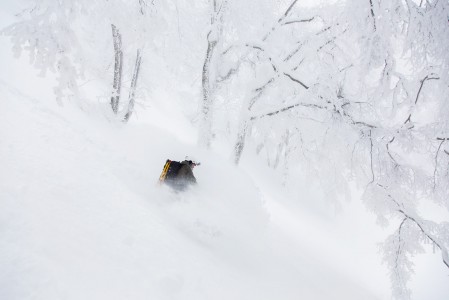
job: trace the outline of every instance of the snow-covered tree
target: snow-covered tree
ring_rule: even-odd
[[[380,224],[398,221],[398,228],[386,241],[384,247],[385,260],[391,271],[392,286],[395,297],[399,299],[410,297],[407,280],[412,272],[412,258],[428,240],[441,251],[443,265],[448,265],[448,224],[427,220],[420,215],[419,206],[421,202],[432,201],[449,210],[449,153],[447,145],[449,131],[447,119],[448,71],[447,51],[448,45],[448,4],[443,1],[347,1],[318,9],[299,9],[297,1],[285,2],[283,11],[265,32],[256,38],[234,42],[220,58],[218,70],[224,79],[233,76],[222,91],[224,100],[217,110],[231,109],[233,116],[223,121],[221,131],[237,135],[237,141],[233,149],[234,161],[238,163],[247,142],[255,143],[257,152],[265,153],[268,164],[274,167],[298,165],[319,179],[322,189],[330,199],[337,194],[350,195],[348,180],[354,180],[365,191],[363,198],[368,207],[377,215]],[[248,28],[233,27],[233,32]]]
[[[447,252],[449,244],[448,223],[436,223],[421,217],[417,206],[424,201],[433,201],[444,208],[449,210],[449,187],[448,183],[449,159],[445,145],[449,131],[447,119],[448,107],[446,102],[449,90],[448,65],[447,55],[443,53],[448,47],[447,35],[449,34],[448,22],[449,4],[444,1],[386,1],[374,2],[364,5],[357,1],[347,1],[347,13],[349,26],[358,30],[352,30],[361,51],[361,59],[358,66],[360,83],[354,95],[363,100],[363,114],[359,114],[359,120],[365,114],[371,117],[364,118],[369,126],[365,128],[366,135],[365,152],[369,153],[369,173],[371,178],[366,186],[364,199],[377,215],[381,223],[393,218],[400,221],[398,228],[387,240],[384,247],[385,260],[390,268],[394,295],[400,299],[407,299],[410,294],[406,284],[413,265],[411,259],[414,254],[422,250],[422,245],[428,240],[441,251],[443,263],[449,268],[449,260]]]
[[[42,0],[36,2],[32,8],[24,10],[20,14],[22,21],[15,23],[3,30],[3,34],[11,36],[15,53],[18,57],[24,49],[29,55],[31,64],[41,71],[41,75],[45,75],[48,70],[57,73],[58,85],[55,89],[55,93],[58,101],[62,101],[63,96],[74,97],[79,97],[79,92],[77,80],[83,76],[85,71],[84,54],[78,37],[73,28],[83,9],[79,1],[69,2],[63,2]]]
[[[49,71],[56,75],[57,85],[54,90],[58,102],[62,104],[64,99],[71,99],[85,109],[86,98],[80,87],[90,80],[99,80],[106,85],[110,86],[113,81],[111,104],[114,114],[119,110],[119,99],[122,81],[122,69],[125,64],[134,65],[131,61],[136,50],[144,47],[151,34],[146,28],[152,21],[149,8],[151,4],[144,1],[138,1],[131,3],[124,1],[107,2],[102,0],[94,1],[87,1],[83,0],[71,1],[37,0],[32,7],[24,10],[19,14],[20,20],[4,29],[2,33],[11,37],[15,53],[19,56],[24,51],[29,54],[31,63],[44,75]],[[115,55],[115,69],[108,72],[104,72],[109,69]],[[134,92],[130,91],[129,102],[133,102]],[[134,78],[138,76],[138,72],[131,70]],[[139,53],[137,59],[139,67],[141,60]],[[131,89],[135,89],[135,85],[131,85]],[[129,116],[128,109],[124,112]],[[133,23],[127,22],[132,18]]]
[[[272,33],[283,41],[254,46],[265,52],[275,75],[255,90],[255,95],[247,105],[235,152],[237,162],[246,137],[258,144],[257,151],[265,150],[269,164],[276,168],[283,157],[285,167],[298,164],[321,180],[321,187],[328,197],[335,197],[335,193],[349,194],[347,180],[354,179],[365,192],[363,198],[368,207],[377,215],[381,225],[399,220],[398,228],[387,240],[383,248],[385,260],[391,271],[392,286],[395,297],[399,299],[408,298],[407,279],[413,271],[412,257],[428,240],[441,251],[443,264],[449,267],[447,250],[449,245],[448,223],[437,223],[422,217],[418,208],[421,202],[432,201],[449,210],[449,157],[446,143],[449,130],[447,119],[448,71],[447,50],[448,20],[448,3],[441,1],[416,2],[412,1],[348,1],[327,8],[332,10],[290,12],[291,16],[280,24],[301,26],[301,32],[292,28],[291,35],[300,47],[282,58],[269,47],[282,45],[284,51],[290,40],[277,29]],[[299,59],[299,63],[290,65],[292,59]]]

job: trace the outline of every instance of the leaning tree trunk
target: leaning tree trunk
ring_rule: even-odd
[[[213,102],[211,93],[210,78],[210,68],[211,60],[213,56],[214,50],[217,44],[217,40],[210,40],[209,38],[212,32],[208,33],[208,45],[206,55],[203,66],[202,75],[202,83],[203,101],[201,113],[202,113],[202,121],[200,133],[200,145],[201,145],[207,148],[209,147],[212,139],[212,108]]]
[[[141,61],[141,59],[140,50],[137,50],[137,53],[135,65],[133,75],[130,89],[129,98],[128,110],[124,117],[124,121],[127,122],[131,116],[133,112],[135,100],[135,93],[137,81],[140,69]]]
[[[117,114],[119,105],[121,85],[122,69],[123,56],[122,47],[121,35],[115,25],[111,23],[113,37],[113,41],[115,56],[114,74],[113,85],[113,90],[111,100],[111,106],[114,113]]]
[[[241,127],[240,125],[239,131],[237,135],[237,139],[236,143],[234,147],[234,161],[235,165],[238,165],[243,151],[245,145],[246,135],[248,127],[248,121],[246,120],[244,121],[243,121]]]

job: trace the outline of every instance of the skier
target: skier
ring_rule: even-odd
[[[183,191],[189,186],[196,183],[196,179],[192,171],[194,167],[201,164],[190,159],[187,156],[184,161],[180,162],[167,159],[162,172],[159,179],[160,183],[164,183],[174,189],[178,191]]]

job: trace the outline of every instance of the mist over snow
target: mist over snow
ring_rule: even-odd
[[[444,70],[433,65],[427,79],[410,79],[397,75],[405,90],[390,92],[396,96],[413,89],[412,103],[418,98],[411,82],[420,82],[429,107],[404,109],[405,99],[394,103],[389,116],[381,115],[389,97],[377,88],[378,82],[371,78],[374,92],[363,83],[354,83],[367,65],[373,73],[382,73],[374,60],[384,49],[393,62],[394,53],[383,39],[364,40],[363,33],[340,29],[327,5],[347,17],[349,8],[377,14],[384,6],[364,8],[355,1],[305,1],[294,8],[297,1],[258,1],[258,5],[236,1],[219,1],[221,9],[205,1],[136,1],[132,6],[118,0],[103,10],[101,1],[75,1],[71,3],[43,0],[31,11],[24,1],[4,1],[0,6],[0,43],[0,245],[0,300],[44,299],[267,300],[390,299],[449,300],[449,275],[444,256],[449,239],[447,227],[445,150],[440,127],[424,128],[423,122],[438,123],[436,94],[422,86],[435,83],[434,91],[443,91]],[[126,111],[127,96],[131,95],[136,45],[142,45],[142,65],[136,91],[136,102],[128,123],[111,110],[114,52],[110,24],[113,20],[123,36],[123,88],[119,112]],[[321,34],[333,27],[342,40],[335,44],[344,49],[352,38],[367,44],[373,52],[370,62],[353,62],[357,71],[337,78],[348,57],[337,50],[332,64],[317,54],[322,48]],[[202,163],[193,170],[198,183],[184,192],[175,192],[158,181],[166,159],[182,160],[189,155]],[[312,99],[325,99],[338,90],[337,102],[346,97],[355,97],[358,108],[334,116],[350,104],[334,102],[331,110]],[[417,119],[417,134],[412,127],[393,133],[404,111]],[[381,100],[369,104],[377,113],[364,115],[369,109],[359,103],[382,93]],[[292,35],[308,41],[298,48],[296,41],[284,49],[280,47]],[[416,202],[414,197],[428,201],[433,194],[422,192],[432,186],[442,201]],[[281,31],[291,23],[305,23],[305,31]],[[316,108],[273,119],[294,107]],[[425,144],[430,132],[438,132],[438,144]],[[359,50],[347,48],[348,56],[363,57]],[[22,16],[38,17],[11,27]],[[129,22],[129,12],[139,11],[134,22]],[[435,161],[434,152],[438,149],[437,166],[424,164]],[[348,24],[349,29],[361,20],[354,17]],[[313,59],[301,61],[296,53]],[[424,145],[429,152],[415,150]],[[295,70],[289,63],[304,67]],[[209,100],[215,104],[205,110]],[[216,17],[210,21],[208,10]],[[379,18],[376,29],[383,27]]]
[[[232,165],[228,159],[207,151],[203,151],[154,126],[137,122],[125,126],[87,117],[81,112],[27,96],[2,80],[0,84],[6,110],[2,114],[2,136],[4,143],[1,149],[2,172],[1,189],[2,209],[0,214],[2,223],[1,256],[1,294],[4,299],[246,299],[294,299],[298,297],[325,299],[336,296],[347,299],[376,299],[377,293],[344,268],[354,268],[351,257],[345,257],[345,263],[335,261],[335,252],[342,254],[346,252],[331,236],[329,225],[306,213],[294,215],[279,203],[268,204],[280,196],[264,192],[265,179],[253,180],[250,175]],[[177,194],[158,184],[158,176],[166,158],[182,158],[186,152],[201,158],[202,165],[194,170],[200,184],[185,193]]]

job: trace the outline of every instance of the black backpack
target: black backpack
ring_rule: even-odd
[[[172,161],[167,159],[167,160],[164,166],[162,173],[160,177],[160,181],[162,182],[166,180],[173,180],[177,175],[182,165],[180,162],[176,161]]]

